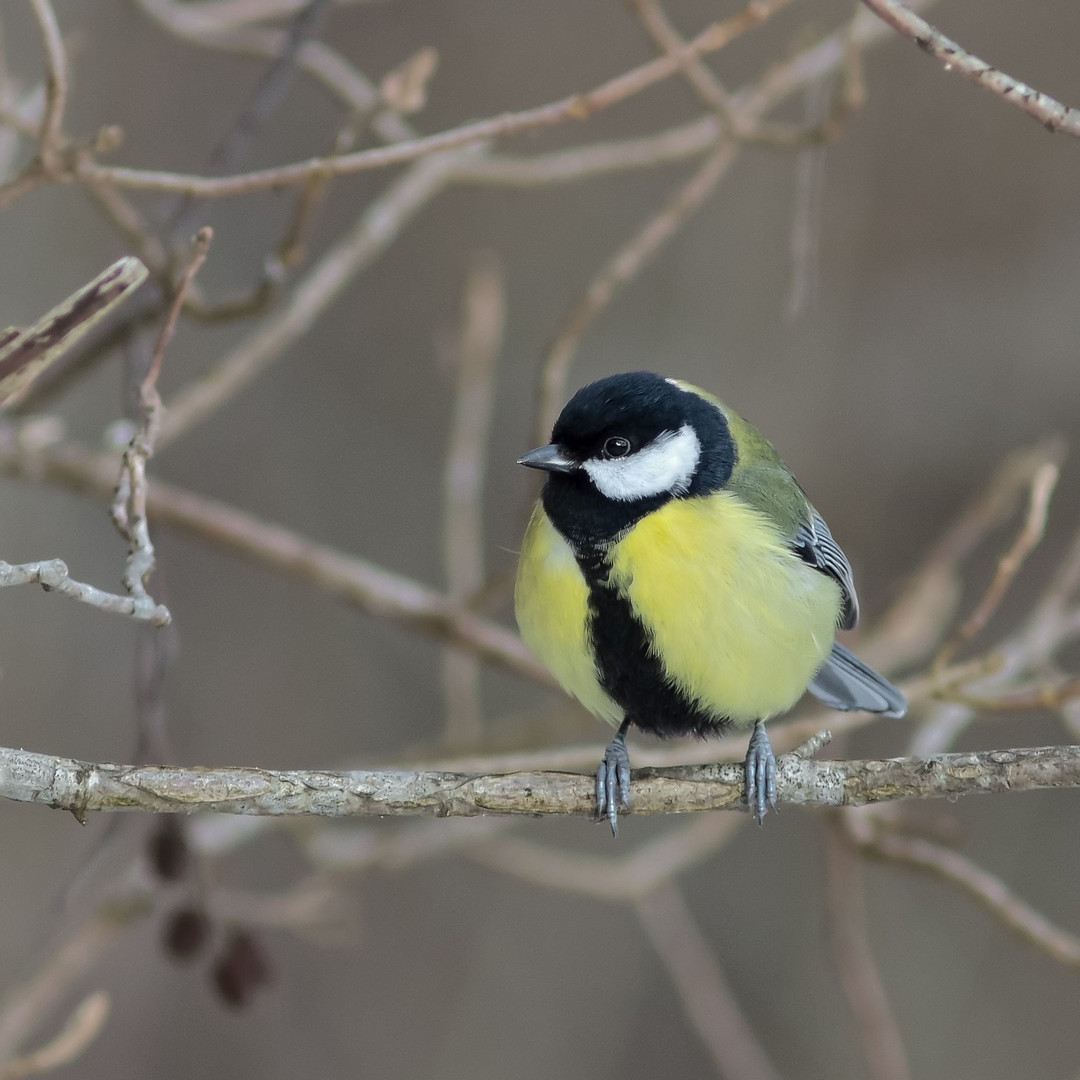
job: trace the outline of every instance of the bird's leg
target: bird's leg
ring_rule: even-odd
[[[745,766],[746,800],[760,826],[769,808],[777,810],[777,767],[776,758],[762,720],[758,720],[749,742]]]
[[[614,836],[618,835],[618,809],[620,804],[626,810],[630,810],[630,764],[625,738],[631,722],[628,716],[620,726],[616,734],[609,744],[596,773],[596,820],[607,818]]]

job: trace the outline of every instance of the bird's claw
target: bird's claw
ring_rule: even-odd
[[[760,826],[770,808],[777,811],[777,761],[763,723],[758,721],[749,742],[745,766],[746,801]]]
[[[629,756],[622,731],[610,741],[596,774],[596,820],[608,819],[613,836],[618,836],[618,812],[619,806],[626,810],[630,810],[630,767]]]

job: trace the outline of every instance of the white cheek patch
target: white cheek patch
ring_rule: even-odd
[[[632,501],[664,493],[683,494],[688,490],[701,455],[701,444],[691,425],[684,425],[679,431],[663,433],[641,450],[626,457],[608,460],[596,458],[584,462],[582,466],[598,490],[608,498],[619,501]]]

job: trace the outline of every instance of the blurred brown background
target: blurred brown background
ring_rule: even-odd
[[[748,148],[708,204],[587,332],[570,383],[644,366],[713,388],[774,440],[853,561],[868,624],[881,612],[946,522],[1010,451],[1056,431],[1077,442],[1080,320],[1080,146],[943,71],[899,38],[866,53],[867,103],[823,156],[811,301],[790,317],[797,155]],[[162,954],[160,918],[142,919],[72,991],[107,988],[114,1011],[100,1038],[63,1075],[444,1078],[706,1076],[714,1069],[655,955],[626,908],[522,883],[450,853],[401,872],[359,875],[344,887],[360,904],[355,941],[322,945],[285,932],[260,931],[277,983],[238,1013],[216,1000],[202,964],[179,968]],[[476,250],[497,251],[507,276],[508,310],[485,492],[488,571],[511,572],[529,478],[512,461],[531,445],[536,369],[564,317],[600,264],[652,214],[692,165],[684,162],[532,190],[454,186],[433,201],[306,337],[245,394],[153,461],[154,473],[441,588],[441,470],[454,379],[439,344],[457,326],[464,275]],[[175,761],[301,767],[385,760],[441,737],[438,646],[160,526],[154,586],[176,616],[180,653],[168,681],[169,734]],[[872,941],[916,1077],[1074,1077],[1080,1068],[1077,975],[1023,945],[962,896],[902,868],[867,868]],[[820,832],[816,814],[791,810],[736,838],[682,879],[685,895],[760,1040],[784,1077],[866,1076],[866,1065],[825,947]],[[654,55],[638,21],[618,3],[392,2],[333,6],[320,36],[376,80],[423,45],[436,45],[441,63],[416,124],[426,133],[581,91]],[[75,75],[66,129],[76,135],[116,122],[127,136],[115,162],[200,173],[266,64],[179,42],[126,2],[56,2]],[[93,760],[132,759],[134,625],[31,589],[12,589],[0,596],[2,743]],[[143,841],[145,822],[74,821],[36,806],[0,805],[0,968],[5,986],[33,972],[55,932],[95,901],[105,866],[120,865]],[[47,186],[0,213],[0,326],[27,324],[126,250],[76,186]],[[946,810],[964,829],[964,849],[1060,925],[1078,932],[1079,796],[1073,792],[966,800]],[[1080,6],[1063,0],[1027,7],[996,0],[948,0],[930,17],[980,56],[1067,102],[1080,101]],[[60,555],[80,579],[117,588],[123,552],[102,504],[5,480],[0,485],[0,551],[12,563]],[[277,238],[292,199],[264,194],[209,203],[200,216],[217,234],[201,283],[212,296],[244,288]],[[551,722],[559,697],[503,674],[484,676],[484,712],[503,744],[551,745],[608,736],[587,716]],[[658,130],[704,111],[675,77],[592,120],[501,144],[520,153]],[[268,166],[322,154],[343,118],[338,103],[300,74],[242,167]],[[849,3],[800,0],[712,61],[731,87],[850,15]],[[991,630],[999,633],[1026,606],[1076,526],[1080,468],[1065,466],[1047,536]],[[50,408],[91,445],[123,409],[123,364],[116,357]],[[229,886],[275,891],[301,873],[286,837],[269,833],[220,868]],[[181,327],[162,376],[165,401],[251,327]],[[313,238],[316,253],[339,235],[394,174],[380,169],[338,181]],[[26,3],[0,5],[0,46],[12,73],[29,84],[41,78],[40,39]],[[1056,718],[1020,714],[971,726],[961,748],[1070,742]],[[513,832],[582,852],[615,853],[606,831],[573,821],[522,821]],[[849,756],[903,753],[912,731],[908,720],[876,724],[843,747]],[[673,0],[668,12],[688,35],[738,6]],[[668,823],[629,818],[617,845],[625,853]],[[111,826],[116,836],[73,892],[72,879]],[[968,575],[975,596],[1000,548],[991,543]],[[147,197],[139,205],[163,214],[170,198]],[[779,115],[799,119],[799,98]]]

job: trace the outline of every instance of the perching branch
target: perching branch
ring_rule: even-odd
[[[325,816],[329,817],[422,815],[466,817],[484,814],[594,814],[594,778],[568,773],[519,773],[500,775],[391,771],[281,771],[239,767],[213,768],[98,764],[0,747],[0,797],[69,810],[81,819],[89,811],[136,810],[153,813],[209,812],[263,816]],[[929,759],[903,758],[882,760],[818,761],[793,753],[779,758],[779,798],[789,805],[850,806],[907,799],[953,798],[980,793],[1080,787],[1080,745],[937,755]],[[744,809],[742,765],[725,764],[636,771],[631,788],[634,814]]]

